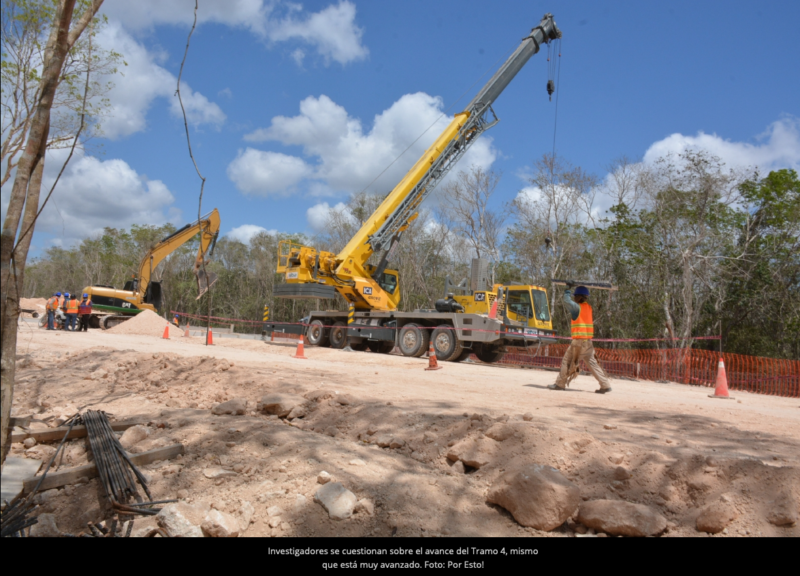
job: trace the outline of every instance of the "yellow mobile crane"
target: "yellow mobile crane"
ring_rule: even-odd
[[[386,268],[396,246],[412,221],[417,218],[419,206],[482,133],[499,122],[491,105],[529,59],[543,44],[562,37],[551,14],[546,14],[531,32],[462,112],[457,115],[341,251],[335,254],[287,241],[280,241],[277,272],[285,274],[286,283],[275,287],[276,298],[333,298],[337,292],[356,308],[355,323],[345,326],[346,313],[331,311],[312,312],[306,320],[308,344],[344,348],[348,342],[355,349],[369,348],[378,352],[390,352],[396,344],[407,356],[420,356],[428,350],[428,341],[433,340],[438,359],[455,361],[466,359],[472,351],[483,361],[492,362],[500,358],[506,345],[526,345],[530,342],[555,341],[546,337],[553,333],[544,289],[525,285],[491,286],[483,273],[486,261],[474,260],[471,285],[467,288],[464,282],[454,288],[470,293],[436,302],[436,310],[396,311],[401,298],[397,271]],[[263,335],[273,331],[299,333],[300,328],[268,321],[264,326]],[[366,264],[371,255],[383,252],[377,265]]]
[[[159,242],[145,255],[140,264],[138,276],[126,282],[122,290],[118,290],[111,286],[92,286],[83,288],[83,293],[88,293],[93,304],[93,313],[90,322],[93,327],[110,328],[128,319],[144,310],[159,311],[162,303],[161,281],[151,281],[153,271],[168,255],[200,233],[200,244],[193,269],[198,285],[198,300],[218,278],[215,273],[206,274],[202,269],[206,252],[212,255],[218,237],[220,225],[220,217],[217,208],[193,223],[185,226]]]

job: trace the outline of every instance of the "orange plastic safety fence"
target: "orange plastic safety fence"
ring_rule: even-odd
[[[789,397],[800,397],[800,361],[775,359],[703,350],[687,349],[625,350],[595,347],[596,357],[608,375],[655,381],[667,381],[711,387],[715,387],[720,356],[724,361],[729,389]],[[556,344],[534,349],[511,348],[499,362],[500,364],[530,367],[560,368],[562,358],[569,344]]]

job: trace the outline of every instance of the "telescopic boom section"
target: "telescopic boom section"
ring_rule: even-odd
[[[562,36],[551,14],[546,14],[541,21],[521,43],[514,52],[462,112],[457,115],[444,131],[417,162],[336,258],[338,264],[337,275],[347,277],[343,269],[351,258],[362,265],[373,252],[389,249],[392,241],[407,228],[416,215],[421,203],[462,156],[479,135],[497,122],[491,105],[531,57],[539,51],[541,45]]]

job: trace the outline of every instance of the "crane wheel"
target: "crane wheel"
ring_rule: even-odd
[[[329,337],[330,343],[330,347],[334,349],[344,349],[348,342],[347,331],[347,326],[345,322],[337,321],[330,330]]]
[[[412,323],[404,326],[400,331],[398,345],[403,355],[409,357],[420,357],[428,351],[430,339],[430,331],[420,327],[419,325]]]
[[[307,329],[306,340],[309,346],[327,346],[329,339],[329,330],[325,328],[322,320],[317,319],[312,321]]]
[[[463,350],[462,342],[457,339],[456,331],[451,325],[443,324],[436,328],[431,336],[437,359],[444,361],[454,361],[459,358]]]

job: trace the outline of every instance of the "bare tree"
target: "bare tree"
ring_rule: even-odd
[[[485,258],[492,262],[492,275],[494,279],[494,267],[500,257],[501,239],[504,224],[507,219],[507,212],[504,208],[492,209],[490,205],[502,175],[492,171],[485,171],[479,167],[473,166],[465,171],[459,171],[453,180],[442,188],[441,203],[436,211],[437,219],[462,240],[459,244],[470,250],[472,257]]]
[[[0,462],[4,462],[10,446],[10,430],[9,423],[14,387],[19,299],[24,280],[25,265],[39,207],[40,190],[51,121],[51,112],[59,82],[68,53],[74,46],[101,6],[102,0],[83,2],[76,8],[76,0],[60,0],[57,5],[42,59],[42,69],[38,97],[28,130],[23,151],[18,163],[0,240],[0,325],[2,329],[0,349],[2,356],[0,363],[0,444]],[[78,20],[73,25],[73,15],[78,12]]]

